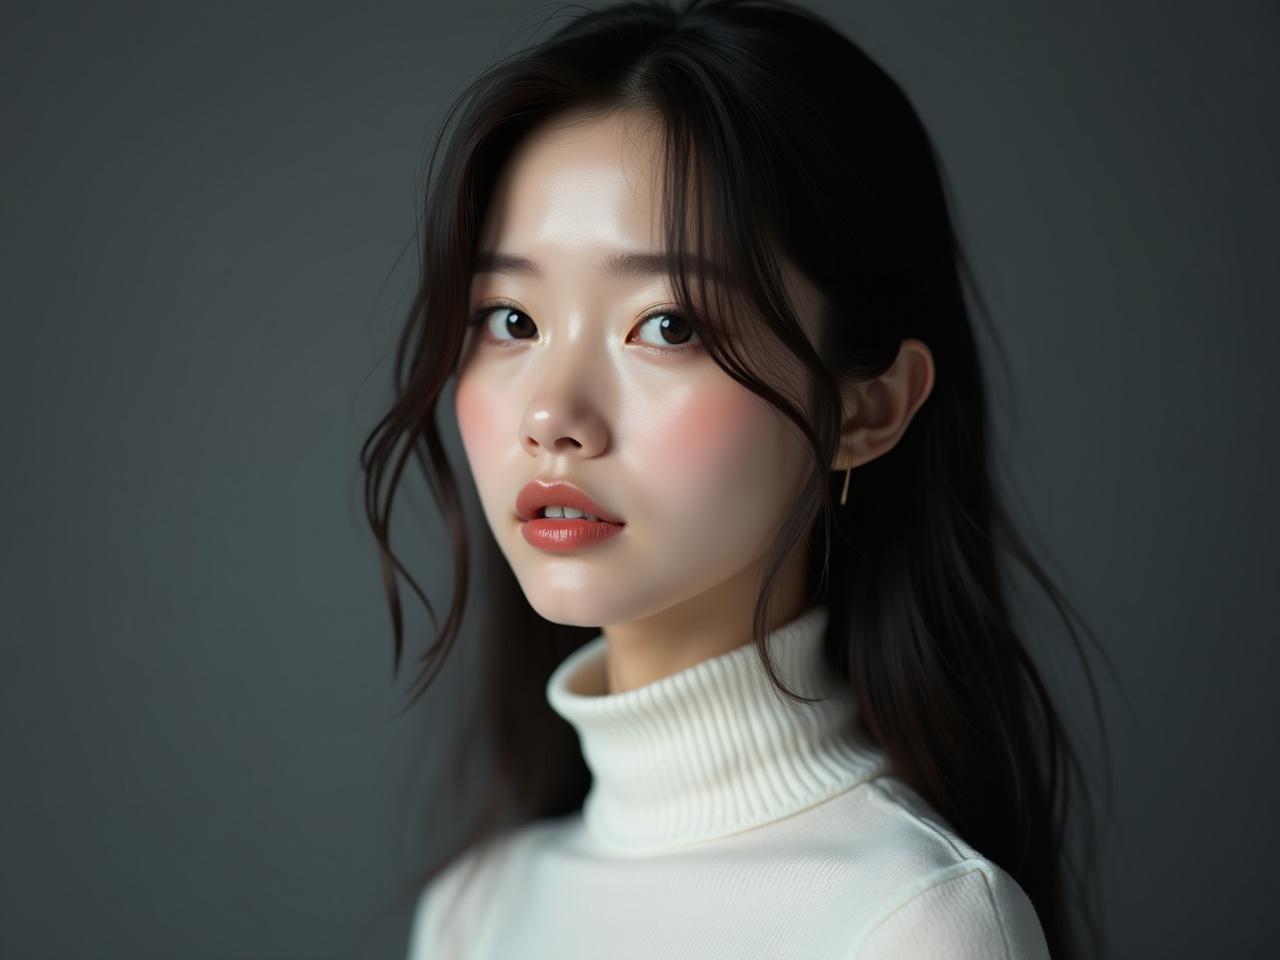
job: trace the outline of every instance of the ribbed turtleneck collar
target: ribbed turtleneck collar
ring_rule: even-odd
[[[643,686],[615,694],[606,693],[605,636],[601,633],[566,658],[547,681],[546,694],[550,706],[576,729],[593,781],[584,805],[585,826],[597,840],[617,851],[643,853],[723,836],[776,820],[823,801],[875,774],[881,756],[857,740],[852,730],[856,707],[849,691],[827,674],[821,648],[828,608],[817,604],[767,636],[778,672],[790,688],[803,695],[827,697],[820,703],[794,705],[776,692],[750,643]]]

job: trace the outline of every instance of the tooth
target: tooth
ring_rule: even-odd
[[[540,516],[551,518],[564,518],[569,519],[580,518],[597,522],[604,522],[599,517],[572,507],[553,505],[546,505],[540,512]]]

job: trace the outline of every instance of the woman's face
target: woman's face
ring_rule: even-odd
[[[605,262],[617,253],[663,253],[658,133],[640,114],[616,114],[575,124],[563,119],[527,138],[505,168],[481,235],[480,252],[524,258],[535,266],[522,271],[479,272],[472,278],[471,315],[499,298],[520,313],[507,323],[508,310],[494,307],[468,332],[457,374],[456,407],[459,430],[488,523],[532,607],[548,621],[581,626],[624,625],[655,619],[668,623],[718,617],[737,624],[754,603],[759,566],[778,523],[800,490],[807,467],[804,439],[781,413],[724,374],[685,323],[645,316],[664,309],[678,311],[664,271],[609,274]],[[569,479],[626,523],[618,535],[569,552],[550,552],[525,540],[516,510],[517,493],[532,479]],[[812,324],[817,302],[814,289],[793,271],[786,278],[802,320]]]

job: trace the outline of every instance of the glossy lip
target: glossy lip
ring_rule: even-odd
[[[523,539],[532,546],[553,553],[566,553],[582,549],[622,535],[624,525],[601,521],[591,521],[581,518],[535,518],[521,523],[520,528]]]
[[[586,492],[568,480],[543,480],[535,478],[526,484],[520,491],[516,499],[516,514],[522,522],[540,518],[536,515],[541,508],[550,504],[569,506],[593,515],[608,523],[623,526],[624,522],[589,496]]]

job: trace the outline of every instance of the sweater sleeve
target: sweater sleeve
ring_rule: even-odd
[[[983,861],[967,861],[942,869],[928,878],[919,890],[910,893],[875,924],[852,956],[852,960],[887,960],[906,957],[933,960],[1050,960],[1047,945],[1032,903],[1013,878],[994,865]]]

